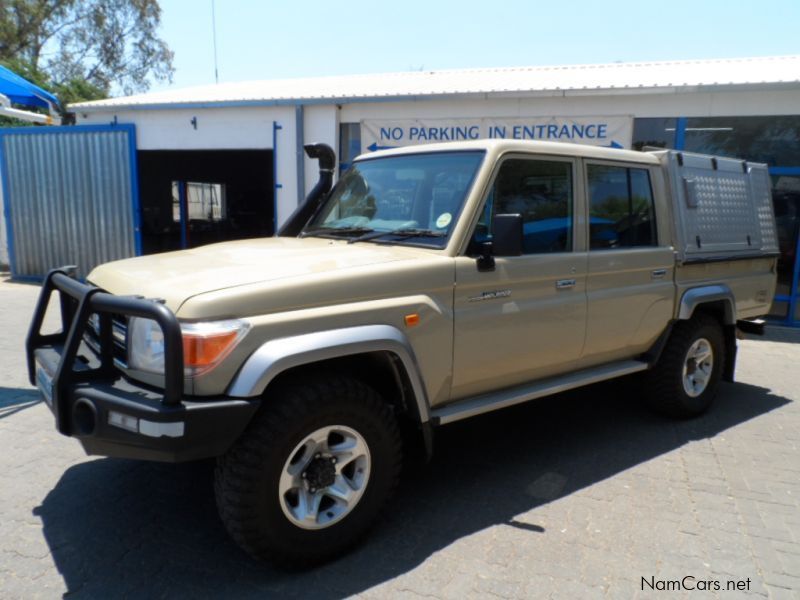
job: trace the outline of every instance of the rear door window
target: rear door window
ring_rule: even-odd
[[[654,204],[649,172],[648,169],[620,166],[589,164],[587,169],[590,218],[590,250],[617,249],[657,245]]]

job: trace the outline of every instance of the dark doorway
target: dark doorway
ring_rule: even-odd
[[[143,252],[147,254],[198,246],[221,241],[274,235],[274,181],[272,152],[267,150],[226,150],[162,151],[138,151],[138,173],[141,210]]]

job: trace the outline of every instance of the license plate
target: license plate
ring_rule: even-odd
[[[52,377],[41,367],[37,365],[36,372],[36,378],[37,386],[48,406],[52,408]]]

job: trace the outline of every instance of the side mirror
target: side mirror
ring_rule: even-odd
[[[492,231],[492,248],[494,256],[521,256],[523,248],[523,220],[521,214],[498,214],[494,216]]]

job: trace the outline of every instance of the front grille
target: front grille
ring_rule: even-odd
[[[127,368],[127,334],[128,324],[126,316],[115,314],[111,314],[113,346],[113,356],[115,364],[119,367],[123,368]],[[98,313],[92,313],[89,318],[84,340],[99,357],[100,353],[100,321]]]

